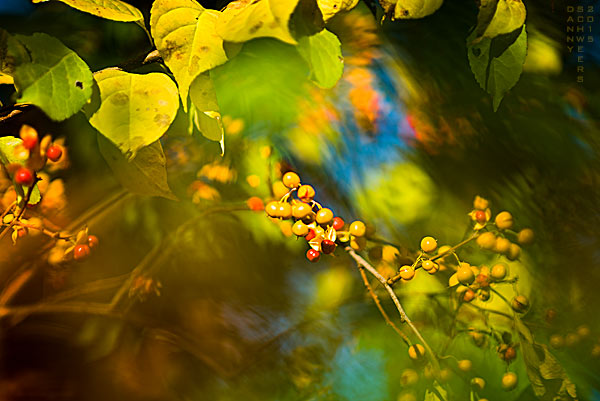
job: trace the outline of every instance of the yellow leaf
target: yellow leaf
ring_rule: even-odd
[[[522,0],[499,0],[497,6],[496,10],[491,21],[483,33],[482,37],[493,38],[500,35],[512,32],[519,28],[525,23],[526,13],[525,5],[523,4]]]
[[[0,72],[0,84],[14,84],[14,80],[13,79],[10,75],[4,74]]]
[[[152,35],[159,53],[169,68],[173,73],[177,82],[184,109],[187,113],[187,98],[190,85],[197,76],[227,61],[227,57],[223,47],[223,40],[215,33],[215,24],[222,14],[218,11],[205,9],[199,4],[192,0],[156,0],[151,10],[150,26]]]
[[[206,138],[213,141],[218,141],[221,143],[222,153],[224,153],[224,129],[213,83],[210,74],[206,73],[198,76],[193,82],[190,88],[190,96],[192,101],[193,113],[193,118],[194,124],[202,134]]]
[[[143,21],[143,15],[137,8],[125,2],[118,0],[58,0],[73,8],[99,17],[111,20],[125,22],[130,22]],[[49,0],[31,0],[35,3],[41,3]]]
[[[432,14],[440,8],[444,0],[398,0],[395,5],[393,19],[414,19],[423,18]]]
[[[291,16],[299,0],[256,0],[251,2],[248,0],[240,0],[230,3],[223,12],[216,25],[217,33],[221,36],[223,40],[233,42],[244,42],[261,37],[272,37],[280,40],[286,43],[293,44],[297,43],[290,33],[288,25]]]
[[[326,22],[334,16],[339,12],[349,11],[357,5],[359,0],[317,0],[318,6],[321,11],[323,16],[323,20]]]

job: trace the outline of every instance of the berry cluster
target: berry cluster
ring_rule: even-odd
[[[20,145],[15,147],[12,160],[19,160],[20,162],[9,163],[5,166],[8,171],[12,173],[14,182],[19,185],[30,187],[35,183],[36,179],[35,172],[41,170],[46,164],[49,159],[52,162],[58,162],[61,158],[63,154],[63,150],[60,145],[53,143],[50,135],[46,135],[40,141],[37,131],[33,128],[24,124],[20,131],[20,137],[21,141]]]
[[[363,250],[366,244],[366,225],[361,221],[355,221],[347,225],[341,217],[335,216],[331,209],[322,207],[314,198],[316,194],[315,190],[311,185],[301,184],[300,178],[295,172],[287,172],[282,179],[282,183],[287,190],[280,200],[268,202],[264,209],[271,218],[286,220],[292,219],[293,223],[291,230],[294,235],[305,238],[310,247],[306,254],[307,259],[312,262],[317,262],[322,254],[332,254],[339,245],[348,245],[357,250]],[[249,207],[254,209],[258,203],[254,199],[253,204],[249,203]]]
[[[99,244],[99,239],[94,235],[90,235],[87,227],[81,230],[74,236],[67,236],[58,240],[54,246],[50,251],[48,255],[48,262],[53,265],[55,265],[73,260],[80,262],[85,260],[90,256],[93,251]]]

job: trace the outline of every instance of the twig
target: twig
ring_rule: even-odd
[[[438,259],[442,258],[453,252],[457,249],[471,241],[477,238],[480,232],[476,232],[470,237],[464,240],[450,248],[444,252],[433,257],[427,260],[434,261]],[[387,282],[390,285],[392,285],[401,279],[400,273],[388,279]],[[415,266],[415,269],[419,268],[421,264],[420,263]]]
[[[411,329],[415,335],[425,348],[430,357],[431,362],[435,372],[439,374],[439,363],[435,354],[427,342],[407,315],[398,298],[385,278],[371,265],[363,258],[359,255],[350,247],[346,247],[345,249],[350,256],[354,259],[356,263],[362,266],[382,284],[390,296],[398,311],[402,322],[406,323]]]
[[[367,277],[363,266],[359,264],[358,267],[365,286],[387,324],[393,328],[400,336],[403,340],[408,346],[412,345],[410,339],[393,323],[384,309],[378,297],[372,288]]]

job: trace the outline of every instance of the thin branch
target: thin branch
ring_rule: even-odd
[[[434,261],[438,259],[442,258],[452,253],[457,249],[463,246],[474,239],[475,239],[479,236],[479,232],[475,232],[472,236],[464,240],[450,248],[444,252],[433,257],[427,260]],[[400,273],[394,276],[387,280],[388,285],[392,285],[401,279]],[[422,265],[419,263],[413,267],[417,269]]]
[[[439,373],[439,363],[435,354],[427,342],[407,315],[398,298],[386,279],[371,265],[363,258],[359,255],[350,247],[346,247],[345,249],[350,256],[354,259],[356,263],[362,266],[380,282],[386,290],[394,303],[399,313],[402,322],[406,323],[411,329],[415,335],[425,348],[430,357],[431,362],[435,372]]]
[[[384,309],[378,297],[372,288],[367,277],[363,266],[359,264],[358,267],[365,286],[387,324],[393,328],[400,336],[403,340],[408,346],[412,345],[410,339],[393,323]]]

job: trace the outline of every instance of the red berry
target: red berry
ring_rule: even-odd
[[[23,142],[23,147],[29,150],[33,149],[37,146],[38,142],[38,135],[36,130],[31,127],[27,126],[22,126],[20,133],[20,137]]]
[[[32,185],[34,181],[34,177],[32,171],[27,168],[23,167],[20,167],[15,174],[14,178],[16,183],[20,185],[28,186]]]
[[[249,208],[250,209],[254,211],[261,211],[265,208],[263,200],[258,197],[254,196],[249,198],[246,202]]]
[[[47,149],[46,153],[47,157],[53,162],[57,162],[61,157],[63,152],[60,146],[56,145],[52,145]]]
[[[487,219],[485,211],[479,210],[475,212],[475,219],[478,223],[483,224],[485,223]]]
[[[343,219],[339,217],[335,217],[333,220],[333,221],[332,225],[335,230],[341,230],[344,226],[345,223],[344,223]]]
[[[82,260],[88,257],[91,251],[89,246],[84,244],[80,245],[77,245],[74,249],[74,251],[73,256],[75,260]]]
[[[314,229],[310,228],[309,231],[309,232],[305,237],[306,240],[309,241],[316,237],[316,233]]]
[[[508,362],[509,362],[515,359],[516,357],[516,352],[515,348],[511,347],[508,347],[504,353],[504,355],[503,359]]]
[[[89,235],[87,238],[88,245],[91,249],[92,248],[96,247],[99,243],[99,242],[98,238],[94,235]]]
[[[308,250],[306,254],[307,257],[310,262],[317,262],[320,258],[320,252],[315,250],[311,248],[311,249]]]
[[[335,251],[336,246],[335,242],[328,239],[324,239],[321,243],[321,249],[324,254],[329,254]]]

